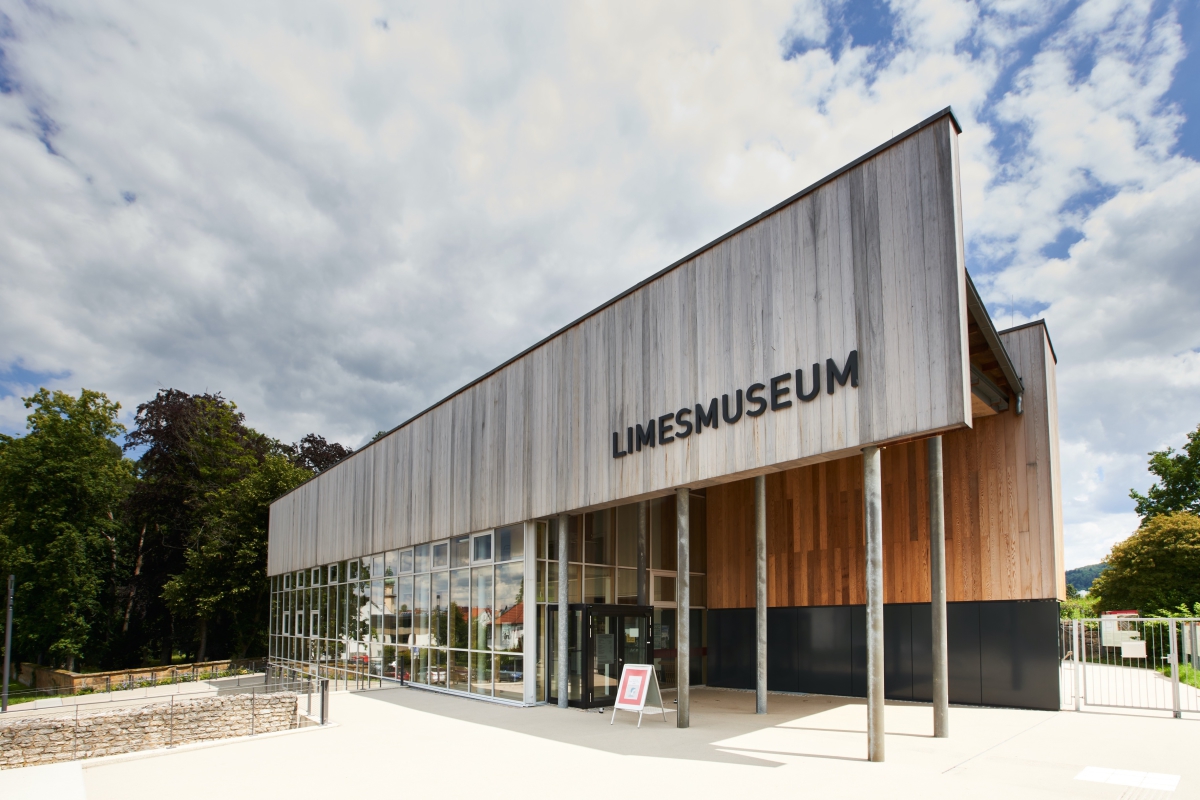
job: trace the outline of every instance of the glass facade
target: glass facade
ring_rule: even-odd
[[[570,517],[568,536],[568,595],[570,603],[637,605],[637,504],[626,505]],[[675,687],[677,667],[675,585],[677,574],[676,499],[673,495],[648,501],[647,560],[649,591],[648,605],[654,606],[654,636],[653,659],[662,688]],[[558,520],[536,522],[538,620],[536,695],[541,702],[552,696],[557,635],[556,607],[558,592]],[[692,686],[706,682],[706,605],[707,539],[705,497],[701,490],[690,493],[690,553],[691,643],[690,676]],[[577,659],[582,632],[575,629],[581,622],[573,615],[569,623],[568,656]],[[580,700],[578,677],[582,666],[571,663],[570,700]]]
[[[474,695],[521,702],[524,698],[524,523],[271,577],[270,657],[275,667],[294,673],[331,679],[340,688],[354,688],[400,681]]]

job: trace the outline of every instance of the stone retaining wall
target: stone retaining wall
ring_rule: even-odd
[[[249,735],[252,731],[251,715],[253,702],[253,733],[264,733],[290,729],[297,726],[298,695],[288,692],[254,695],[240,694],[143,705],[82,712],[70,715],[0,719],[0,769],[124,753],[201,741]]]

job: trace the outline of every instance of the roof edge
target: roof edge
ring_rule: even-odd
[[[996,352],[1002,370],[1010,385],[1018,395],[1023,393],[1024,389],[1023,383],[1007,350],[999,339],[999,335],[991,318],[968,272],[966,272],[968,292],[968,309],[976,318],[982,332],[990,347]]]
[[[928,117],[757,215],[663,268],[536,342],[482,375],[405,420],[359,449],[328,471],[356,456],[445,403],[495,374],[617,302],[769,216],[796,202],[849,171],[923,129],[948,117],[958,134],[962,134],[962,129],[950,105]],[[294,492],[323,473],[318,473],[275,500],[272,504]]]
[[[1058,362],[1056,352],[1050,335],[1048,329],[1048,325],[1044,319],[1037,319],[1024,324],[1015,326],[999,331],[998,334],[1001,335],[1017,331],[1022,329],[1040,325],[1043,329],[1053,358],[1056,365]]]

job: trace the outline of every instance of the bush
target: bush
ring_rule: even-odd
[[[1109,567],[1095,579],[1090,595],[1098,598],[1097,610],[1138,609],[1142,614],[1200,602],[1200,516],[1187,512],[1173,512],[1152,517],[1144,521],[1139,529],[1129,538],[1113,547],[1106,561]]]

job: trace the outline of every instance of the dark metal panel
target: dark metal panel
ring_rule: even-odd
[[[951,703],[975,705],[983,704],[980,665],[980,654],[979,603],[971,602],[947,603],[947,633],[948,645],[949,699]]]
[[[886,604],[884,608],[884,677],[885,697],[889,699],[912,700],[912,619],[911,606],[907,604]]]
[[[853,643],[851,633],[851,608],[846,606],[797,608],[798,690],[803,692],[847,696],[853,693],[851,670]]]
[[[753,689],[755,678],[755,642],[754,609],[709,609],[708,614],[708,685],[722,688]]]
[[[866,609],[864,605],[850,606],[851,638],[852,642],[851,663],[851,696],[865,697],[867,693],[867,676],[866,631]]]
[[[797,633],[799,613],[802,609],[794,608],[768,608],[767,620],[768,630],[768,690],[775,691],[797,692],[802,690],[799,686],[799,645]]]
[[[912,656],[912,697],[913,701],[932,702],[932,620],[930,603],[911,604],[912,638],[911,652]]]
[[[1057,710],[1060,706],[1057,633],[1059,613],[1057,600],[984,602],[979,604],[980,658],[983,704],[990,705]]]

